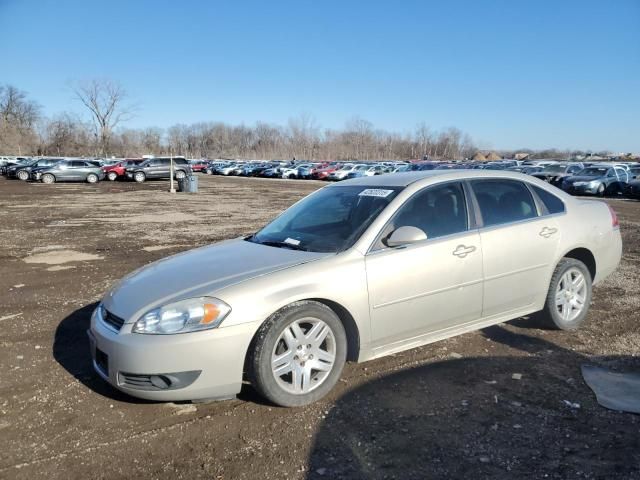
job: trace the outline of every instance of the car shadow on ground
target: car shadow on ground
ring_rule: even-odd
[[[115,400],[130,403],[151,403],[145,400],[134,398],[112,387],[94,372],[87,332],[90,326],[90,317],[98,303],[93,303],[76,310],[63,319],[58,326],[55,333],[53,348],[53,355],[55,359],[63,368],[87,387],[96,393]]]
[[[319,428],[310,453],[307,479],[332,478],[362,479],[499,478],[640,478],[640,416],[606,410],[598,405],[591,391],[581,379],[580,364],[595,363],[628,369],[640,369],[640,359],[636,357],[587,358],[542,339],[519,333],[498,325],[481,331],[487,339],[515,350],[503,349],[506,355],[445,360],[404,370],[375,379],[351,391],[337,400]]]

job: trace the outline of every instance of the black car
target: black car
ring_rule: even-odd
[[[625,185],[623,193],[625,197],[630,198],[636,199],[640,200],[640,179],[629,182],[627,185]]]
[[[577,174],[584,169],[583,164],[555,164],[547,165],[541,170],[530,175],[545,181],[555,186],[560,186],[564,178]]]
[[[29,158],[21,157],[13,160],[3,161],[0,167],[0,175],[7,175],[7,171],[12,167],[16,166],[25,165],[33,161]]]
[[[138,165],[126,168],[126,177],[140,183],[148,179],[170,179],[171,157],[157,157],[146,160]],[[188,161],[183,157],[173,157],[174,171],[174,178],[180,179],[192,174],[192,168]]]
[[[623,193],[625,186],[630,181],[630,176],[628,171],[621,167],[604,165],[596,165],[585,168],[575,175],[567,177],[563,180],[560,186],[563,190],[571,194],[582,195],[594,195],[603,196],[609,194],[616,194]]]
[[[59,158],[44,158],[42,159],[34,160],[20,164],[14,165],[7,168],[6,173],[7,178],[17,178],[21,180],[26,181],[31,178],[31,172],[35,169],[41,167],[51,167],[55,165],[63,159]]]

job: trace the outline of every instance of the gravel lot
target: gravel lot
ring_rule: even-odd
[[[166,182],[41,185],[0,179],[0,366],[0,478],[48,479],[93,478],[283,479],[322,478],[558,478],[640,479],[640,416],[601,409],[578,370],[582,363],[604,364],[621,370],[640,370],[640,201],[609,200],[620,216],[625,247],[619,271],[596,289],[587,327],[576,333],[542,330],[526,318],[367,363],[347,365],[343,378],[329,398],[306,408],[283,409],[264,404],[248,385],[237,400],[208,404],[157,404],[132,399],[112,389],[92,373],[86,334],[91,310],[104,291],[127,272],[167,255],[251,232],[299,198],[323,184],[312,181],[290,181],[200,176],[200,195],[169,195]]]

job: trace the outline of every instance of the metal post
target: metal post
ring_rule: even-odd
[[[170,156],[170,193],[176,193],[176,190],[174,186],[174,169],[173,156],[171,151]]]

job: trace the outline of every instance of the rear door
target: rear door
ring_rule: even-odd
[[[556,217],[552,215],[544,215],[539,202],[524,182],[508,179],[484,179],[470,181],[481,216],[480,236],[482,245],[484,278],[483,317],[498,316],[525,309],[547,292],[551,273],[555,266],[561,233]]]

